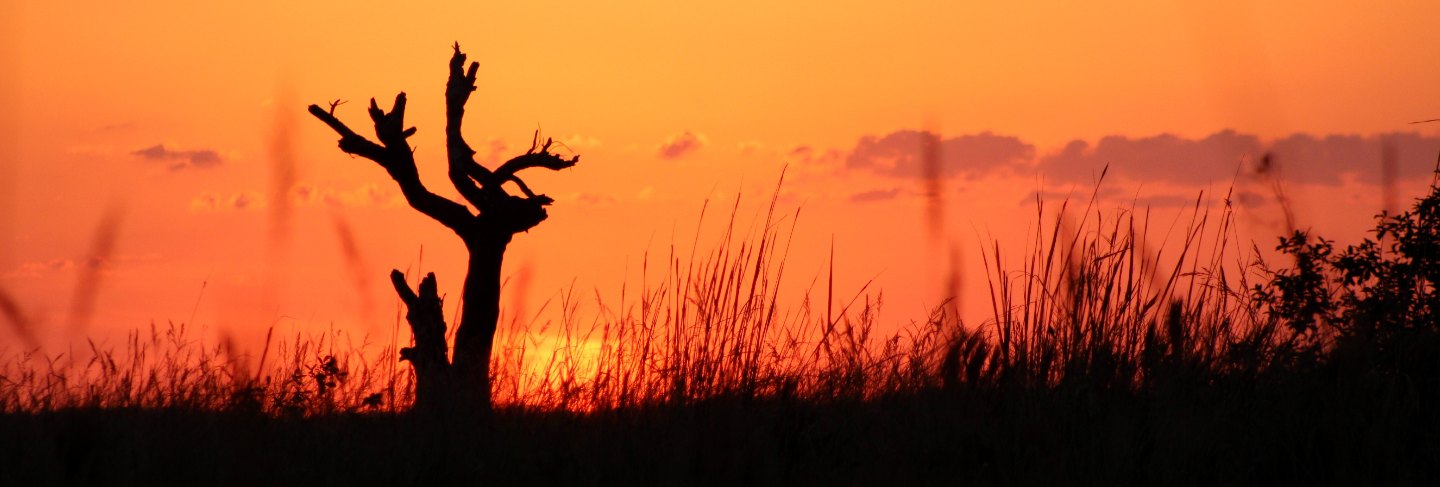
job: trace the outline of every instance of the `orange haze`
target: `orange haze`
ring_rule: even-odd
[[[1398,195],[1417,196],[1440,147],[1436,125],[1407,123],[1440,116],[1440,45],[1433,36],[1440,2],[1359,2],[818,2],[513,2],[212,2],[22,2],[0,5],[0,243],[0,296],[15,304],[1,318],[0,345],[34,340],[56,351],[89,336],[107,337],[157,321],[189,322],[210,339],[233,336],[254,344],[271,325],[286,333],[337,330],[387,343],[395,322],[395,299],[384,277],[389,269],[438,272],[443,291],[457,297],[465,255],[455,236],[406,207],[383,170],[337,151],[334,134],[303,112],[304,105],[342,99],[340,118],[363,128],[365,100],[408,92],[422,177],[433,191],[454,197],[444,178],[442,92],[450,44],[457,40],[482,67],[464,131],[486,162],[523,152],[536,128],[584,157],[572,171],[532,176],[531,186],[556,198],[549,221],[512,243],[507,265],[507,313],[545,316],[544,303],[566,287],[614,303],[622,285],[638,286],[646,249],[655,268],[673,246],[689,249],[705,199],[710,201],[699,246],[710,245],[740,193],[740,229],[749,228],[784,171],[779,207],[788,220],[800,208],[785,278],[798,294],[823,272],[834,240],[837,298],[884,291],[884,323],[900,327],[956,293],[965,317],[979,323],[988,311],[980,244],[1020,242],[1035,220],[1034,196],[1088,195],[1099,166],[1112,163],[1104,205],[1152,204],[1159,240],[1179,207],[1228,188],[1242,163],[1271,148],[1280,154],[1299,225],[1352,240],[1381,206],[1380,145],[1399,146]],[[1266,184],[1245,179],[1240,184],[1247,197],[1241,228],[1267,248],[1282,225]],[[917,166],[932,149],[939,167]]]

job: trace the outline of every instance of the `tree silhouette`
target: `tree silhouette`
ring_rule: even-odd
[[[490,410],[490,358],[498,319],[503,255],[514,234],[529,230],[547,218],[545,207],[554,200],[533,192],[516,174],[526,168],[564,169],[577,164],[579,156],[566,159],[550,152],[552,141],[535,138],[529,151],[507,161],[492,171],[476,162],[473,151],[460,132],[465,103],[476,88],[477,62],[465,67],[466,56],[455,43],[446,90],[446,131],[449,178],[462,197],[478,211],[429,191],[420,181],[414,155],[407,141],[417,130],[404,124],[406,94],[399,92],[389,113],[380,109],[372,97],[369,108],[378,144],[354,132],[333,114],[339,102],[332,103],[328,110],[312,104],[307,110],[338,133],[340,150],[377,162],[396,181],[410,206],[454,231],[462,239],[470,256],[462,294],[462,310],[455,335],[453,360],[447,359],[444,321],[433,272],[422,280],[417,290],[412,291],[399,271],[392,271],[391,280],[407,307],[407,317],[416,345],[401,350],[401,359],[410,361],[416,373],[415,409],[423,411],[450,409],[488,414]],[[512,181],[523,195],[510,195],[502,185]]]

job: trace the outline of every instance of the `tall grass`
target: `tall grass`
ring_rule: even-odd
[[[946,305],[890,334],[876,317],[882,299],[860,292],[837,297],[831,275],[817,300],[812,289],[797,303],[783,303],[779,294],[798,213],[779,213],[774,195],[748,228],[740,228],[738,196],[715,243],[701,242],[699,231],[688,249],[671,245],[661,261],[646,253],[639,289],[623,286],[613,307],[597,291],[594,316],[580,317],[582,298],[572,290],[560,293],[557,318],[540,322],[512,319],[499,332],[492,370],[497,406],[542,411],[590,412],[697,403],[717,399],[781,399],[820,403],[867,400],[944,391],[1083,387],[1133,393],[1175,384],[1190,386],[1252,380],[1295,355],[1295,332],[1281,325],[1249,291],[1268,269],[1252,246],[1238,240],[1229,193],[1214,207],[1201,195],[1182,221],[1178,239],[1155,242],[1147,208],[1108,210],[1097,200],[1098,188],[1082,206],[1067,199],[1055,210],[1038,198],[1035,237],[1022,247],[1018,266],[1006,260],[1013,248],[993,241],[983,253],[994,315],[988,320],[966,324]],[[30,412],[72,408],[177,408],[289,415],[403,411],[412,403],[413,378],[408,368],[396,368],[394,350],[340,345],[343,333],[269,340],[257,358],[223,343],[206,349],[187,336],[184,324],[173,324],[135,334],[118,350],[92,345],[84,357],[68,353],[52,357],[11,351],[0,364],[0,412]]]
[[[561,321],[538,324],[515,321],[498,336],[495,397],[502,404],[564,410],[606,410],[666,404],[676,405],[727,397],[781,397],[807,399],[862,398],[884,391],[901,390],[939,346],[940,327],[931,327],[920,332],[892,336],[881,342],[874,333],[879,302],[858,294],[837,306],[833,292],[833,275],[827,285],[824,310],[813,303],[808,291],[796,307],[784,307],[780,295],[789,245],[799,213],[779,215],[774,197],[743,235],[737,225],[739,197],[712,248],[702,252],[699,232],[688,250],[672,244],[658,267],[648,252],[641,263],[643,287],[633,297],[622,287],[617,307],[611,309],[597,293],[596,306],[603,311],[587,324],[580,324],[575,311],[579,304],[573,292],[563,293],[559,302]],[[543,356],[534,357],[536,337],[546,337]]]
[[[1252,277],[1263,277],[1265,265],[1258,251],[1240,246],[1228,192],[1217,210],[1202,192],[1179,222],[1184,223],[1177,242],[1165,237],[1156,247],[1152,242],[1150,210],[1132,207],[1105,212],[1100,205],[1097,189],[1077,212],[1066,198],[1053,216],[1048,214],[1045,201],[1036,197],[1037,220],[1035,236],[1024,251],[1020,269],[1003,268],[1005,249],[996,241],[985,253],[993,315],[992,327],[961,331],[962,338],[953,344],[943,372],[950,381],[997,381],[1044,388],[1077,382],[1107,388],[1142,388],[1173,380],[1256,374],[1269,364],[1264,359],[1281,352],[1279,330],[1266,324],[1263,307],[1251,297]]]
[[[746,230],[737,224],[738,202],[714,242],[698,240],[642,262],[642,283],[608,301],[597,293],[594,314],[583,313],[581,293],[562,292],[553,321],[509,320],[498,336],[493,368],[497,415],[484,428],[402,413],[413,403],[413,378],[390,347],[375,349],[340,332],[269,339],[260,354],[242,354],[224,342],[205,348],[176,323],[135,334],[122,346],[49,356],[0,351],[0,435],[0,483],[121,483],[173,479],[170,483],[429,483],[464,478],[472,483],[755,484],[1066,483],[1129,484],[1419,484],[1440,474],[1440,393],[1435,324],[1413,318],[1440,308],[1432,282],[1435,253],[1357,267],[1376,243],[1329,254],[1329,243],[1292,235],[1280,248],[1297,266],[1268,267],[1253,244],[1238,241],[1228,195],[1211,205],[1201,195],[1174,231],[1154,229],[1145,209],[1107,210],[1093,194],[1085,203],[1037,201],[1036,237],[1019,247],[993,242],[985,254],[993,314],[987,321],[964,322],[947,302],[891,334],[877,318],[881,299],[859,291],[837,295],[832,276],[797,302],[784,302],[780,291],[796,215],[777,213],[774,198]],[[1404,218],[1387,219],[1399,242],[1440,243],[1440,189],[1415,210],[1427,222],[1417,234]],[[1415,286],[1370,286],[1394,275]],[[1372,323],[1372,311],[1402,316],[1395,322]],[[1362,270],[1369,278],[1344,280]]]
[[[494,398],[499,406],[574,411],[610,410],[643,405],[684,404],[720,397],[863,398],[881,392],[914,389],[942,340],[940,322],[879,341],[874,333],[879,302],[860,295],[838,304],[828,284],[823,311],[806,296],[797,308],[785,308],[779,297],[790,239],[798,213],[778,215],[774,195],[754,228],[740,229],[740,197],[736,199],[718,239],[709,250],[702,250],[699,232],[688,250],[672,245],[659,266],[646,254],[638,293],[622,287],[617,308],[611,308],[597,292],[595,300],[601,313],[585,321],[576,312],[582,303],[571,288],[559,296],[559,319],[541,322],[513,320],[499,331],[493,369]],[[389,347],[377,351],[337,345],[342,333],[268,341],[258,357],[238,352],[226,342],[205,349],[186,333],[186,325],[171,323],[162,329],[152,326],[148,335],[134,332],[119,350],[92,345],[84,359],[68,353],[52,357],[29,353],[6,355],[0,383],[0,411],[15,412],[91,407],[177,408],[256,411],[271,414],[321,414],[342,411],[399,411],[410,406],[413,375],[389,365],[396,357]]]
[[[171,322],[162,327],[152,324],[147,333],[130,332],[123,347],[105,347],[87,340],[88,348],[49,356],[31,352],[3,355],[0,369],[0,412],[34,412],[73,408],[134,408],[264,412],[279,414],[319,414],[361,409],[380,409],[380,390],[408,391],[407,377],[399,374],[389,377],[359,347],[336,348],[344,333],[304,336],[272,342],[269,337],[257,363],[252,355],[239,352],[228,339],[207,348],[187,334],[187,326]],[[391,350],[381,350],[379,357],[394,356]],[[394,402],[383,405],[398,407]]]

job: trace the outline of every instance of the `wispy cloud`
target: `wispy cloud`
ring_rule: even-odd
[[[837,149],[822,149],[807,145],[799,145],[790,149],[785,155],[786,162],[797,165],[802,168],[811,167],[823,167],[830,171],[846,158],[846,153]]]
[[[305,184],[297,186],[293,196],[302,204],[321,202],[331,205],[350,206],[397,206],[401,204],[403,199],[397,190],[391,185],[385,185],[374,183],[369,183],[347,190],[317,187],[313,185]]]
[[[612,195],[606,194],[581,192],[558,195],[557,199],[564,201],[595,205],[612,204],[618,202],[618,198]]]
[[[189,209],[193,212],[236,211],[243,211],[263,208],[267,206],[266,200],[258,191],[236,193],[229,195],[223,195],[207,193],[192,198],[189,204]]]
[[[222,164],[223,160],[217,151],[209,149],[191,150],[174,150],[166,147],[161,143],[156,145],[130,152],[133,156],[137,156],[145,160],[161,162],[171,162],[169,169],[173,171],[189,168],[210,168]]]
[[[312,183],[295,183],[288,193],[289,203],[297,207],[303,207],[318,204],[353,207],[374,206],[403,206],[403,199],[397,190],[388,185],[373,183],[369,183],[349,189],[340,189],[318,186]],[[189,209],[193,212],[236,211],[256,210],[270,207],[274,201],[258,191],[241,191],[227,194],[203,193],[192,198],[189,203]]]
[[[694,152],[703,147],[708,142],[703,134],[698,135],[689,131],[684,132],[671,137],[659,145],[657,149],[657,154],[664,159],[678,159]]]
[[[116,132],[131,131],[138,127],[138,124],[131,122],[118,122],[100,126],[95,129],[96,132]]]
[[[480,162],[490,165],[495,165],[503,162],[506,152],[509,148],[506,142],[500,138],[492,138],[486,142],[484,146],[487,150],[485,155],[481,156]]]
[[[902,191],[897,188],[890,188],[892,189],[866,191],[853,194],[849,196],[849,201],[859,203],[864,203],[884,201],[895,199]]]
[[[6,271],[0,272],[0,279],[26,279],[45,278],[57,275],[75,272],[88,272],[92,271],[109,272],[132,265],[156,262],[162,259],[161,255],[157,253],[136,254],[90,255],[74,258],[54,258],[47,260],[36,260],[24,262],[17,266]]]
[[[75,268],[75,261],[71,259],[52,259],[47,261],[34,261],[26,262],[0,276],[7,279],[13,279],[36,278],[47,274]]]
[[[762,142],[752,140],[748,140],[737,143],[736,147],[742,156],[750,156],[755,154],[766,147]]]
[[[558,142],[573,150],[578,150],[598,147],[602,145],[602,141],[597,137],[580,134],[573,134],[569,136],[557,139]]]

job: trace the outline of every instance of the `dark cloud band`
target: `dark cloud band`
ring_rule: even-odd
[[[1015,137],[984,133],[945,138],[926,131],[902,130],[883,136],[863,136],[845,159],[845,168],[869,170],[876,173],[905,178],[965,176],[971,178],[998,174],[1035,172],[1053,182],[1092,183],[1107,165],[1112,177],[1183,184],[1205,184],[1230,180],[1243,171],[1280,171],[1285,180],[1301,183],[1337,184],[1348,175],[1366,184],[1380,182],[1386,170],[1382,161],[1391,161],[1394,176],[1405,179],[1426,176],[1435,170],[1440,149],[1440,136],[1411,133],[1391,133],[1366,136],[1296,134],[1270,141],[1227,129],[1196,140],[1168,134],[1145,137],[1107,136],[1094,143],[1075,139],[1052,152],[1037,156],[1034,145]]]
[[[171,161],[170,170],[178,170],[188,168],[207,168],[220,165],[223,161],[217,151],[208,149],[198,150],[174,150],[166,148],[162,143],[149,147],[131,152],[131,154],[150,161]]]
[[[902,130],[880,137],[868,136],[861,139],[846,159],[846,167],[853,169],[861,168],[900,177],[924,177],[933,168],[935,176],[946,177],[963,174],[969,177],[977,177],[1025,163],[1034,158],[1034,146],[1015,137],[996,135],[989,132],[945,138],[931,132],[908,130]],[[926,164],[934,164],[931,169],[927,169]]]

